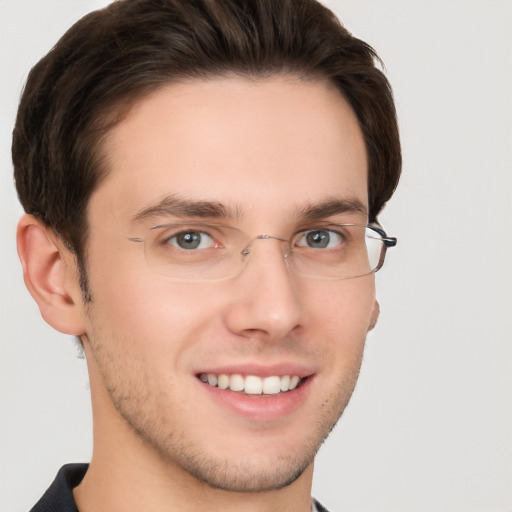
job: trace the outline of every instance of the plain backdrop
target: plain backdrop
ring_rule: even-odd
[[[400,238],[377,282],[382,311],[379,325],[369,337],[360,382],[342,420],[318,456],[313,493],[335,512],[455,512],[510,512],[512,508],[512,209],[512,2],[504,0],[332,0],[328,3],[351,31],[374,46],[382,56],[395,91],[403,142],[404,172],[400,188],[380,219],[389,233]],[[55,332],[41,320],[37,309],[24,286],[15,248],[15,224],[21,213],[13,185],[10,157],[10,137],[19,95],[28,70],[78,17],[108,2],[97,0],[0,0],[0,156],[1,442],[0,511],[27,512],[51,482],[63,463],[89,460],[91,452],[91,423],[87,374],[73,339]]]

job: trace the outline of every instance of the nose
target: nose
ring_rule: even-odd
[[[300,325],[301,309],[296,286],[292,275],[289,271],[285,258],[287,252],[282,239],[265,235],[260,235],[251,242],[242,253],[248,260],[243,271],[233,282],[229,306],[226,312],[225,321],[230,331],[245,337],[259,337],[268,340],[278,340],[283,338]]]

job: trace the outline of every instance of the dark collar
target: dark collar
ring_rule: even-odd
[[[89,466],[88,464],[67,464],[60,469],[54,481],[43,496],[31,510],[30,512],[79,512],[73,497],[73,488],[79,485],[83,478]],[[315,504],[318,512],[328,512],[319,502],[315,500]]]
[[[73,496],[73,488],[79,485],[85,475],[89,465],[87,464],[69,464],[62,467],[59,471],[54,481],[42,497],[31,510],[30,512],[78,512]]]

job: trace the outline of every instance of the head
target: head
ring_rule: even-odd
[[[31,71],[24,90],[13,135],[12,151],[18,195],[26,212],[34,215],[55,232],[75,254],[81,273],[81,284],[85,299],[89,299],[85,259],[88,227],[86,211],[90,196],[108,173],[108,161],[102,149],[106,134],[123,119],[134,103],[159,88],[186,79],[203,79],[239,75],[253,78],[279,74],[299,77],[305,80],[329,80],[349,103],[357,117],[365,142],[368,160],[369,221],[373,221],[396,188],[401,169],[401,156],[396,116],[390,86],[378,66],[378,57],[370,46],[350,34],[330,11],[315,1],[172,1],[124,0],[85,16],[70,29],[50,52]]]
[[[302,278],[284,264],[282,245],[307,229],[335,224],[365,224],[374,220],[394,191],[400,172],[400,147],[391,90],[370,47],[347,32],[328,9],[310,0],[257,0],[240,2],[205,0],[123,0],[81,19],[31,72],[20,105],[13,146],[16,182],[22,205],[46,231],[25,228],[34,222],[22,222],[21,251],[27,282],[52,325],[81,337],[88,361],[96,423],[119,425],[107,442],[154,454],[154,461],[180,470],[213,487],[231,491],[259,491],[286,487],[301,477],[344,409],[355,386],[367,331],[374,326],[378,313],[372,274],[343,281]],[[252,251],[248,264],[225,279],[197,282],[169,279],[155,271],[147,246],[158,239],[160,225],[178,222],[209,227],[194,232],[208,248],[229,246],[222,233],[245,232]],[[241,380],[246,387],[286,385],[289,376],[300,379],[297,388],[255,397],[235,391]],[[38,247],[40,257],[32,264],[27,255]],[[233,391],[222,389],[220,381],[227,377]],[[113,429],[99,428],[103,440]],[[173,247],[176,236],[165,239]]]

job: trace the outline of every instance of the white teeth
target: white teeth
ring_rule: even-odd
[[[235,374],[230,377],[229,389],[233,391],[240,391],[244,390],[244,379],[241,375],[237,374]]]
[[[279,393],[281,389],[280,388],[281,381],[280,377],[276,376],[272,376],[270,377],[266,377],[263,381],[263,393],[266,394],[275,394]]]
[[[294,377],[291,377],[289,386],[289,390],[292,390],[296,388],[299,382],[300,378],[296,376],[292,376]]]
[[[233,391],[245,391],[246,394],[257,395],[263,394],[268,395],[273,395],[282,392],[290,391],[296,388],[301,381],[301,377],[288,375],[282,376],[271,376],[263,378],[258,376],[249,375],[244,378],[241,374],[234,374],[230,376],[226,374],[217,375],[212,373],[204,373],[199,376],[201,381],[219,389],[229,389]]]
[[[250,394],[261,394],[263,390],[263,386],[262,379],[259,377],[250,375],[246,377],[244,387],[245,393]]]
[[[218,384],[217,384],[220,389],[227,389],[229,386],[230,380],[228,375],[222,374],[218,376]]]

